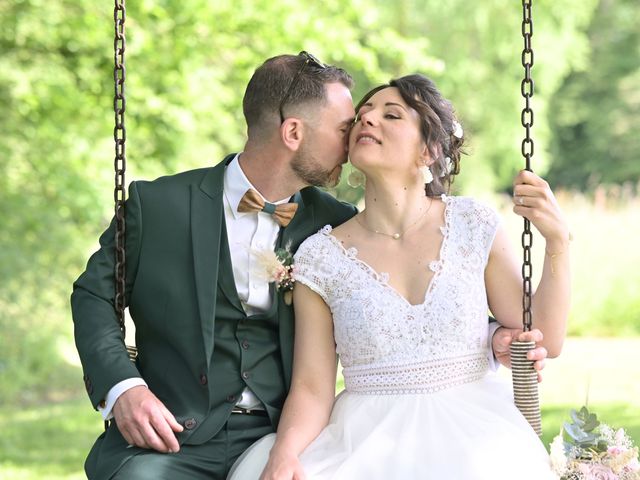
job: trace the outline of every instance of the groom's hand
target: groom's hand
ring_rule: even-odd
[[[159,399],[145,386],[136,386],[124,392],[116,401],[113,409],[113,413],[117,426],[124,438],[129,444],[143,448],[156,450],[163,453],[176,453],[179,449],[179,444],[174,432],[180,432],[184,429]]]
[[[541,331],[537,329],[533,329],[528,332],[523,332],[522,329],[512,329],[504,327],[499,327],[494,334],[492,340],[493,351],[496,358],[504,367],[511,368],[509,345],[515,340],[524,341],[535,341],[537,345],[543,340],[543,335]],[[534,361],[533,367],[538,371],[538,382],[542,381],[541,372],[545,365],[545,360],[547,357],[547,349],[541,346],[537,346],[534,349],[527,353],[527,358]]]

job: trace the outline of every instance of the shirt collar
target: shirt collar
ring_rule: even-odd
[[[249,189],[254,189],[260,196],[264,200],[266,200],[259,190],[254,186],[250,182],[243,171],[240,165],[239,160],[241,153],[238,153],[231,161],[225,169],[224,178],[224,185],[223,190],[235,219],[248,214],[250,212],[240,213],[237,211],[240,201],[245,193]],[[272,203],[277,204],[287,203],[291,198],[287,198]]]

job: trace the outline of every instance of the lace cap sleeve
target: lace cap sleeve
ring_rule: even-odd
[[[500,216],[496,210],[488,205],[475,199],[467,197],[449,197],[447,201],[452,201],[456,204],[453,222],[458,224],[461,228],[457,229],[459,234],[467,245],[472,247],[480,256],[485,264],[487,263],[492,245],[499,227],[502,221]]]
[[[295,281],[305,285],[321,296],[326,303],[329,304],[329,283],[332,276],[331,257],[330,249],[331,244],[327,236],[331,231],[331,226],[325,226],[322,230],[306,239],[300,246],[294,256],[294,275]]]
[[[499,214],[495,209],[488,205],[478,201],[474,201],[474,207],[478,217],[479,223],[479,239],[481,243],[485,263],[487,262],[494,239],[501,224],[502,220]]]

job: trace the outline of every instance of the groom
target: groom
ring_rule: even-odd
[[[85,272],[76,280],[71,298],[77,348],[82,362],[86,389],[95,408],[111,421],[107,430],[97,439],[84,466],[89,479],[224,479],[234,460],[254,441],[275,429],[290,382],[293,341],[293,309],[260,272],[253,253],[288,247],[293,253],[302,241],[328,223],[335,227],[357,213],[353,206],[339,202],[316,187],[336,184],[346,158],[346,138],[354,116],[351,94],[352,79],[344,70],[323,64],[305,51],[298,55],[283,55],[271,58],[256,70],[246,89],[243,105],[249,136],[242,153],[228,155],[218,165],[145,182],[132,182],[126,207],[127,257],[126,302],[136,326],[137,362],[128,359],[114,311],[114,222],[100,238],[100,249],[90,258]],[[501,329],[492,342],[499,360],[514,332]],[[541,348],[533,353],[538,361],[547,355]]]

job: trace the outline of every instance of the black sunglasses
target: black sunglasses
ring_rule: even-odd
[[[283,109],[298,81],[303,70],[309,65],[317,69],[322,70],[326,69],[328,67],[314,56],[305,51],[301,51],[298,55],[304,58],[304,62],[294,77],[290,85],[282,99],[279,106],[279,112],[280,116],[281,124],[284,123],[285,117],[284,119]]]

